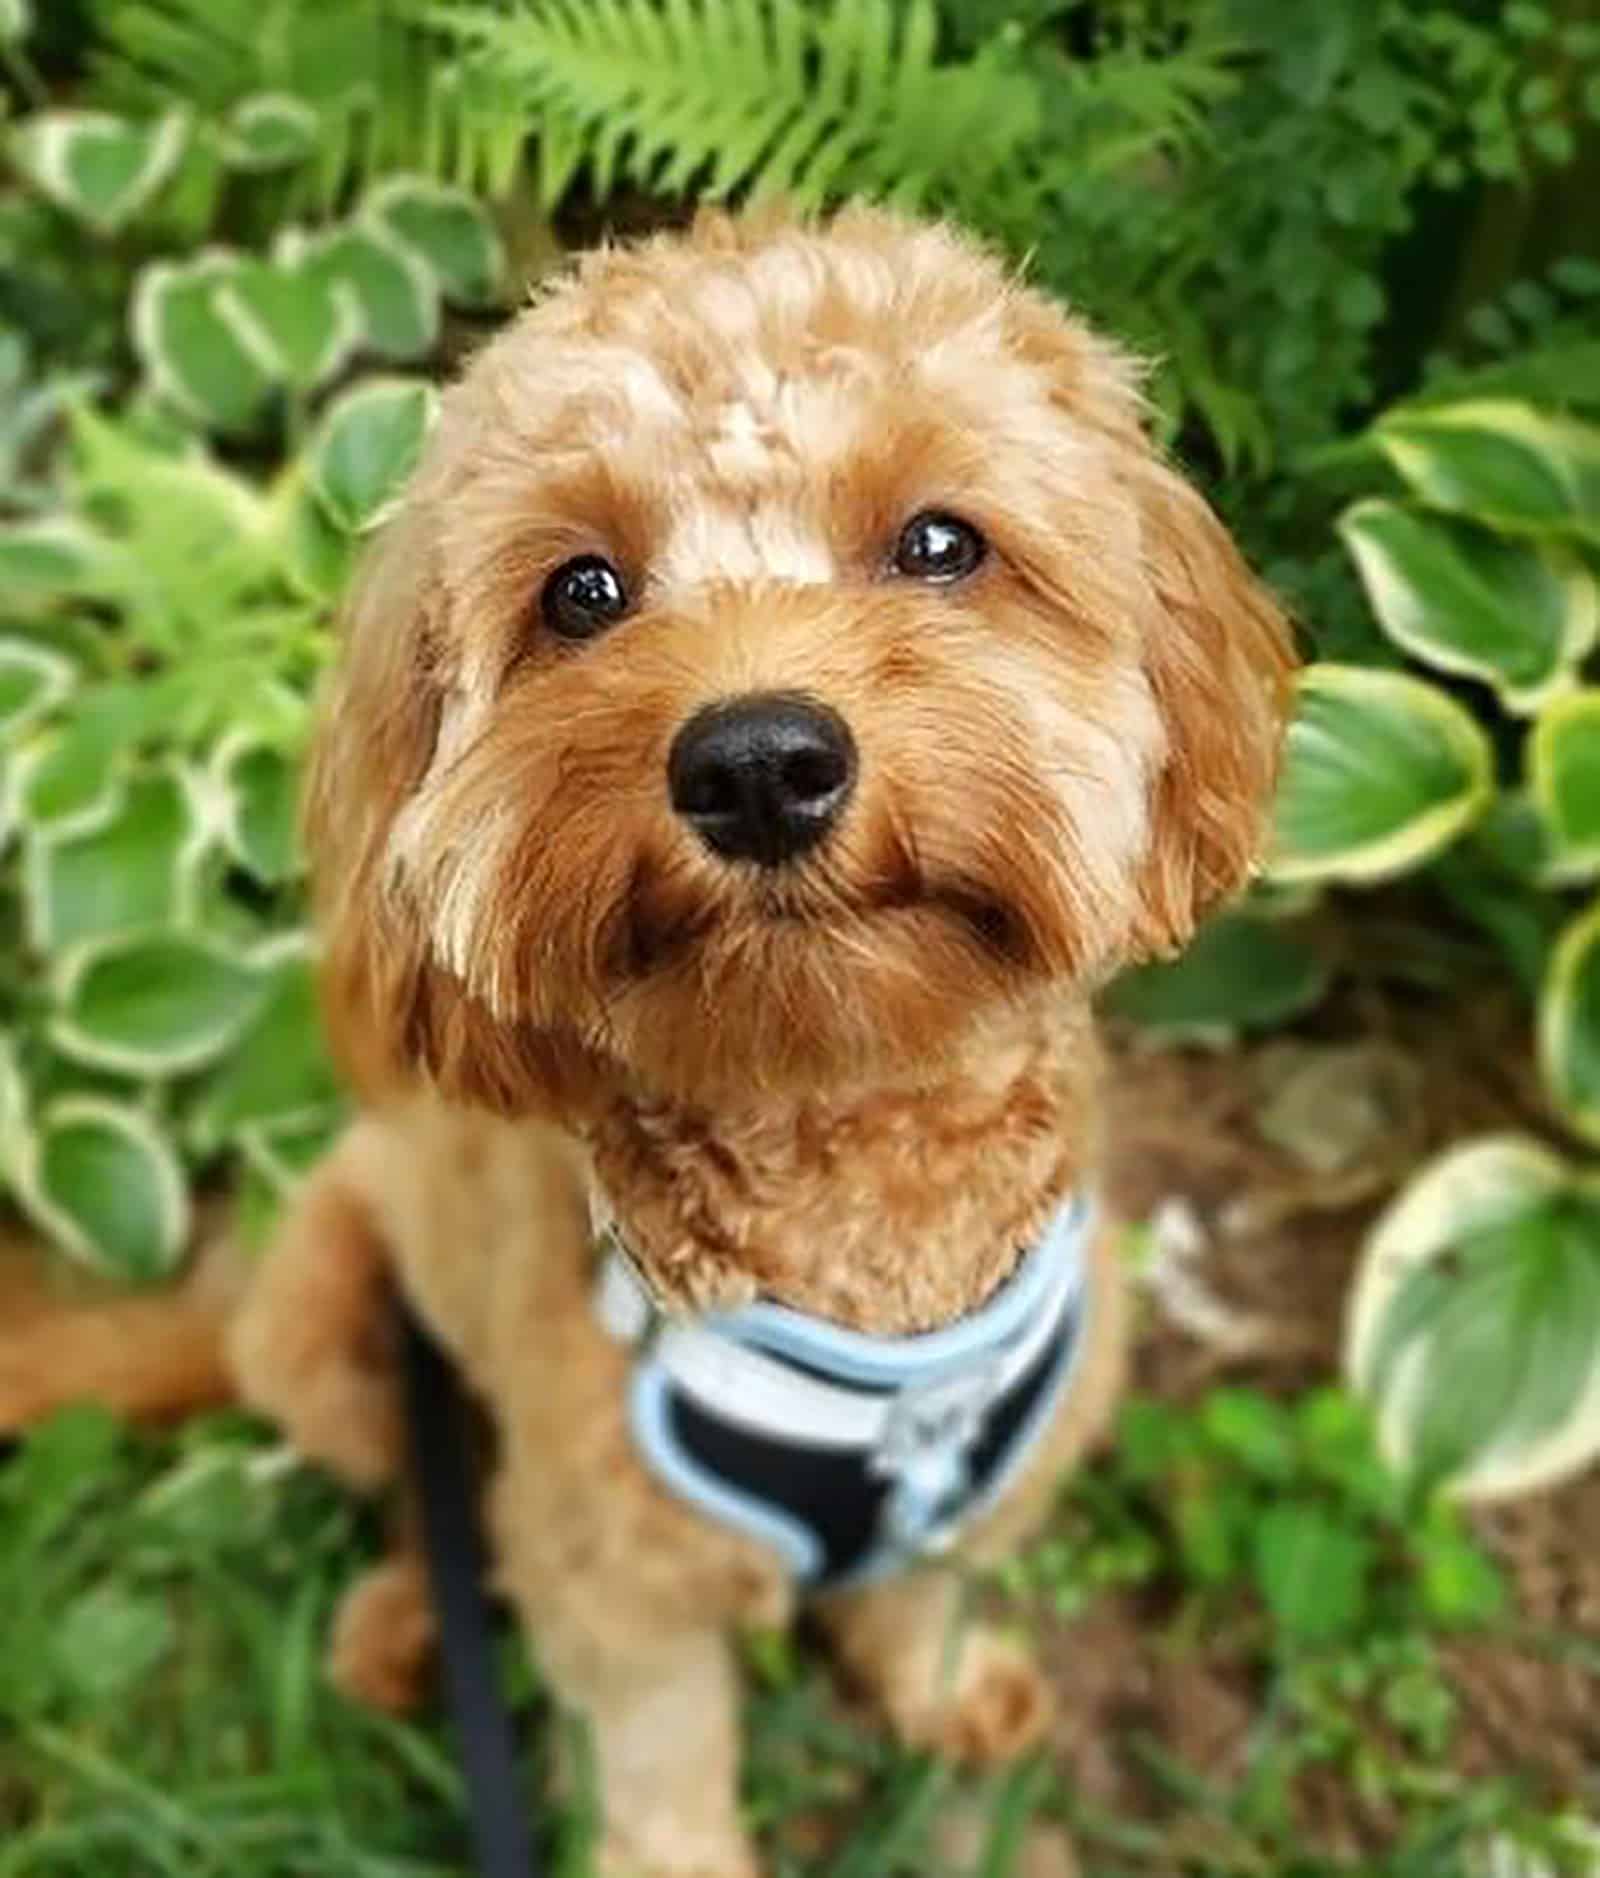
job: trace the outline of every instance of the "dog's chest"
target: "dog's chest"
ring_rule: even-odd
[[[906,1337],[871,1337],[769,1302],[688,1319],[661,1313],[614,1228],[605,1227],[595,1308],[607,1333],[631,1347],[627,1418],[635,1448],[658,1481],[704,1516],[774,1549],[797,1582],[813,1590],[869,1581],[949,1548],[1021,1471],[1052,1419],[1084,1337],[1090,1301],[1085,1282],[1091,1207],[1080,1197],[1067,1202],[993,1298],[942,1330]]]

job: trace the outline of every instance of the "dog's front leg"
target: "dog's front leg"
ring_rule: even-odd
[[[960,1578],[949,1569],[928,1567],[820,1599],[816,1609],[847,1677],[873,1701],[898,1738],[913,1747],[933,1750],[969,1765],[985,1765],[1009,1759],[1035,1744],[1050,1719],[1049,1685],[1025,1651],[989,1626],[966,1618]]]

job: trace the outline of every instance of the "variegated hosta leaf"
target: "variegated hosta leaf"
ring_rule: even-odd
[[[1424,409],[1395,411],[1380,422],[1373,434],[1402,476],[1427,503],[1507,530],[1584,534],[1600,540],[1600,428],[1509,400],[1479,400]]]
[[[260,369],[302,393],[315,388],[344,364],[361,337],[361,319],[353,291],[342,282],[326,279],[310,258],[291,259],[284,255],[269,260],[242,256],[218,291],[218,307]]]
[[[474,308],[497,304],[503,290],[505,255],[498,233],[478,202],[464,191],[419,177],[397,176],[379,185],[368,198],[362,215],[388,228],[426,261],[450,301]]]
[[[437,393],[424,381],[370,379],[341,396],[326,412],[310,451],[308,470],[312,488],[331,520],[352,534],[379,523],[415,467],[437,410]]]
[[[295,876],[303,865],[298,843],[298,771],[296,765],[277,747],[235,736],[220,743],[212,761],[212,778],[223,804],[222,833],[234,858],[264,885],[277,885]]]
[[[0,743],[15,739],[45,716],[72,691],[77,673],[72,661],[50,647],[22,638],[0,637]]]
[[[1276,804],[1271,871],[1278,880],[1374,881],[1417,866],[1450,842],[1481,813],[1493,796],[1493,766],[1489,740],[1470,714],[1438,688],[1409,675],[1321,663],[1303,671]]]
[[[9,606],[19,608],[56,601],[68,596],[97,593],[106,576],[110,547],[100,535],[73,516],[62,515],[39,517],[0,525],[0,590]]]
[[[182,115],[170,114],[152,122],[138,123],[97,112],[59,111],[39,114],[24,121],[13,136],[13,156],[19,168],[47,197],[100,234],[112,233],[133,217],[173,172],[184,148],[188,128]]]
[[[347,286],[359,306],[364,343],[386,358],[398,361],[413,359],[431,351],[438,339],[441,319],[439,280],[418,253],[375,220],[334,229],[307,248],[308,263],[321,279]]]
[[[127,1281],[149,1281],[168,1275],[180,1261],[189,1231],[189,1202],[182,1169],[170,1143],[148,1115],[125,1105],[97,1098],[73,1097],[54,1102],[37,1119],[22,1145],[16,1179],[18,1198],[39,1226],[67,1253],[101,1271]]]
[[[142,1078],[156,1078],[192,1071],[215,1059],[233,1042],[263,998],[266,979],[220,945],[192,934],[170,930],[98,940],[63,955],[54,974],[55,1018],[51,1038],[61,1053],[91,1066]]]
[[[287,167],[304,161],[316,151],[320,122],[314,109],[298,97],[280,93],[258,93],[241,100],[229,115],[223,135],[223,152],[228,163],[237,169],[263,171]]]
[[[1600,906],[1599,902],[1565,928],[1552,955],[1539,1005],[1539,1054],[1546,1086],[1574,1129],[1589,1140],[1600,1144]]]
[[[83,940],[165,924],[182,916],[204,839],[189,790],[173,772],[158,772],[133,779],[84,815],[31,834],[23,854],[24,903],[30,940],[41,951],[55,951]]]
[[[265,998],[235,1046],[213,1074],[200,1103],[196,1125],[204,1140],[215,1144],[236,1137],[246,1128],[274,1132],[319,1120],[339,1108],[339,1087],[324,1047],[314,981],[309,959],[296,953],[267,968],[268,984]]]
[[[1375,1404],[1381,1441],[1391,1460],[1429,1480],[1446,1480],[1461,1497],[1490,1498],[1530,1491],[1577,1471],[1600,1453],[1600,1177],[1571,1168],[1536,1142],[1496,1136],[1459,1146],[1422,1170],[1381,1219],[1364,1248],[1347,1321],[1344,1362],[1350,1378]]]
[[[1344,512],[1339,530],[1355,560],[1374,613],[1390,638],[1414,657],[1441,670],[1484,680],[1513,711],[1532,712],[1555,690],[1570,682],[1571,671],[1592,647],[1600,627],[1600,589],[1577,556],[1556,545],[1504,538],[1470,521],[1384,500],[1367,500]]]
[[[1139,967],[1121,976],[1108,995],[1108,1009],[1167,1041],[1231,1039],[1240,1030],[1279,1024],[1317,1004],[1329,981],[1326,962],[1303,939],[1280,923],[1238,912],[1220,915],[1204,927],[1184,954],[1175,960]]]
[[[1530,791],[1548,844],[1547,876],[1558,881],[1586,879],[1600,872],[1600,688],[1588,687],[1552,700],[1541,713],[1528,740],[1527,760]]]
[[[282,477],[274,495],[275,523],[283,573],[302,595],[314,601],[333,604],[344,594],[357,550],[355,540],[331,520],[310,486],[303,461],[295,462]]]
[[[255,422],[273,387],[274,374],[229,321],[221,301],[222,290],[234,276],[238,257],[214,250],[185,265],[158,263],[142,270],[130,303],[132,340],[152,384],[190,417],[212,429],[228,433],[247,429]]]

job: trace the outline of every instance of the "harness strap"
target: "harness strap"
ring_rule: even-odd
[[[404,1365],[412,1455],[418,1486],[423,1542],[440,1630],[450,1707],[457,1727],[470,1821],[481,1878],[538,1878],[539,1869],[521,1800],[513,1726],[497,1680],[488,1597],[484,1590],[484,1556],[465,1402],[453,1367],[409,1311],[404,1322]]]

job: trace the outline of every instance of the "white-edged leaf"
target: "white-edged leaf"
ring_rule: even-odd
[[[242,257],[218,288],[216,305],[227,323],[251,356],[274,377],[303,393],[315,388],[343,365],[362,337],[361,315],[354,293],[345,283],[324,278],[310,258],[289,258],[294,244],[286,242],[273,258]]]
[[[1581,533],[1600,540],[1600,428],[1511,400],[1484,399],[1392,413],[1378,424],[1373,435],[1407,483],[1428,503],[1496,527],[1514,531]]]
[[[1540,826],[1547,839],[1546,877],[1557,884],[1583,880],[1600,874],[1600,687],[1587,687],[1553,699],[1538,716],[1525,748],[1529,788]]]
[[[31,31],[33,22],[31,0],[0,0],[0,41],[15,45],[25,40]]]
[[[16,1180],[29,1120],[29,1093],[15,1046],[9,1038],[0,1035],[0,1189],[12,1185]]]
[[[377,220],[421,256],[441,283],[449,300],[471,308],[496,305],[504,288],[505,260],[503,245],[493,223],[475,199],[463,190],[415,176],[394,176],[376,186],[363,207],[363,219]]]
[[[1551,955],[1539,1002],[1538,1038],[1541,1069],[1548,1090],[1573,1128],[1587,1140],[1600,1145],[1600,905],[1599,901],[1564,928]]]
[[[271,969],[265,998],[233,1050],[213,1074],[199,1106],[197,1124],[204,1139],[218,1142],[236,1137],[244,1129],[265,1129],[272,1132],[320,1118],[339,1105],[339,1087],[324,1045],[311,963],[299,949],[283,955]]]
[[[229,114],[222,133],[222,147],[226,161],[234,168],[249,171],[266,171],[292,166],[309,158],[316,151],[321,123],[315,110],[302,99],[285,93],[257,93],[240,100]]]
[[[0,637],[0,741],[12,741],[39,721],[71,693],[77,674],[73,662],[58,651],[34,641],[13,637]]]
[[[1576,555],[1556,544],[1506,538],[1467,520],[1374,498],[1354,505],[1340,518],[1340,532],[1355,561],[1374,612],[1389,637],[1405,651],[1441,671],[1481,679],[1495,689],[1509,709],[1528,714],[1571,680],[1574,667],[1591,649],[1600,630],[1600,588]]]
[[[171,1273],[182,1257],[189,1230],[189,1201],[182,1170],[170,1143],[147,1114],[101,1097],[64,1097],[47,1106],[24,1141],[16,1185],[19,1199],[36,1223],[68,1254],[104,1273],[132,1282],[149,1282]]]
[[[177,771],[160,771],[129,779],[83,815],[30,834],[23,854],[24,915],[31,944],[41,951],[55,951],[88,939],[163,925],[183,918],[204,836],[191,789]]]
[[[239,1128],[237,1142],[248,1161],[280,1194],[290,1193],[331,1147],[342,1123],[338,1111],[330,1107],[324,1112],[274,1128],[252,1125]]]
[[[1374,881],[1418,865],[1451,841],[1482,813],[1493,796],[1493,761],[1488,737],[1470,714],[1440,689],[1406,674],[1326,663],[1309,666],[1302,674],[1276,803],[1270,871],[1278,880]]]
[[[1600,1180],[1565,1164],[1540,1144],[1511,1135],[1466,1142],[1422,1169],[1381,1218],[1364,1247],[1347,1315],[1343,1361],[1352,1383],[1374,1401],[1381,1445],[1393,1463],[1445,1481],[1462,1498],[1491,1499],[1531,1491],[1569,1476],[1600,1454]]]
[[[192,1071],[214,1060],[235,1040],[259,1004],[267,985],[263,976],[218,942],[171,929],[95,940],[60,956],[52,976],[56,1014],[50,1037],[62,1054],[87,1065],[137,1077],[159,1077]]]
[[[247,430],[256,421],[273,387],[275,359],[263,360],[228,319],[219,297],[238,267],[238,256],[212,249],[186,264],[155,263],[140,272],[131,301],[131,333],[134,346],[154,387],[191,417],[210,428],[225,432]]]
[[[308,599],[324,604],[335,604],[344,593],[351,574],[357,549],[356,540],[332,522],[310,487],[303,458],[290,465],[279,479],[273,497],[274,527],[282,569],[297,591]]]
[[[347,286],[359,308],[364,343],[384,357],[400,362],[429,353],[438,342],[441,322],[441,284],[424,260],[380,222],[352,223],[334,230],[307,245],[308,264],[321,278]]]
[[[298,840],[299,775],[297,766],[278,747],[236,734],[224,739],[213,753],[210,774],[222,806],[220,833],[231,855],[261,883],[276,886],[300,873],[303,863]]]
[[[98,591],[105,578],[108,562],[114,551],[110,543],[75,516],[53,515],[0,524],[0,590],[8,605],[19,609]]]
[[[52,111],[27,118],[13,134],[12,151],[18,168],[52,201],[102,235],[112,233],[128,222],[172,173],[182,154],[188,133],[187,118],[175,112],[143,124],[91,111]]]
[[[438,408],[437,393],[424,381],[375,378],[363,382],[334,401],[324,415],[309,453],[308,472],[312,489],[331,521],[353,534],[380,523],[415,467]]]

